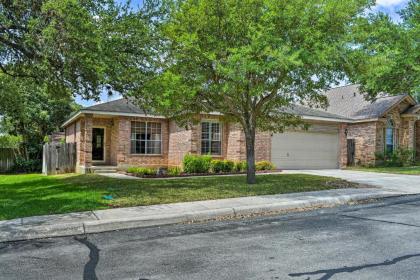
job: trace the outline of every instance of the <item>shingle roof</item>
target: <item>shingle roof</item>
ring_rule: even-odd
[[[415,114],[419,112],[420,112],[420,104],[418,104],[414,106],[408,109],[406,109],[408,110],[403,113],[405,114]]]
[[[120,99],[98,104],[81,109],[81,111],[92,111],[105,112],[133,114],[142,114],[155,115],[151,112],[147,112],[141,109],[126,98],[122,98]]]
[[[330,113],[320,109],[316,109],[303,106],[299,105],[292,105],[292,106],[282,111],[293,114],[301,116],[307,116],[314,117],[327,118],[336,119],[349,120],[348,118],[335,114]]]
[[[329,103],[329,106],[326,111],[333,114],[337,114],[350,119],[359,120],[382,117],[390,108],[403,100],[407,95],[388,96],[384,94],[380,95],[376,100],[372,102],[365,99],[364,95],[359,90],[358,85],[349,85],[331,89],[325,92]]]
[[[298,105],[294,105],[282,111],[302,116],[349,120],[360,120],[378,118],[383,116],[390,108],[403,100],[408,95],[388,96],[383,94],[372,102],[366,100],[359,90],[358,85],[349,85],[330,89],[324,93],[327,97],[329,104],[328,109],[316,109]],[[121,114],[129,114],[156,115],[151,112],[147,112],[141,109],[126,98],[122,98],[116,100],[94,105],[80,110],[80,112],[94,111]],[[420,103],[408,109],[405,113],[415,113],[420,110]]]

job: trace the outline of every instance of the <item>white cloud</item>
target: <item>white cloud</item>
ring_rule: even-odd
[[[376,3],[379,6],[383,6],[387,7],[392,6],[397,6],[403,4],[407,2],[407,0],[377,0]]]

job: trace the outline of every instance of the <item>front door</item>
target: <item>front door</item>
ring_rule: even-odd
[[[97,161],[103,161],[104,159],[104,128],[93,128],[92,131],[92,160]]]

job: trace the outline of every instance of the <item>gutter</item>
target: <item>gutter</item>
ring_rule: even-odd
[[[85,110],[82,109],[61,125],[62,128],[64,128],[82,115],[85,114],[105,115],[108,116],[118,116],[139,117],[143,117],[161,119],[166,119],[166,117],[165,116],[155,115],[150,115],[134,113],[125,113],[108,111],[104,112],[105,111]]]

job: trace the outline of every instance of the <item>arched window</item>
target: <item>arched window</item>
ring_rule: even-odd
[[[387,124],[385,131],[385,152],[387,153],[391,153],[394,151],[395,147],[395,125],[393,120],[392,119],[388,119]]]

